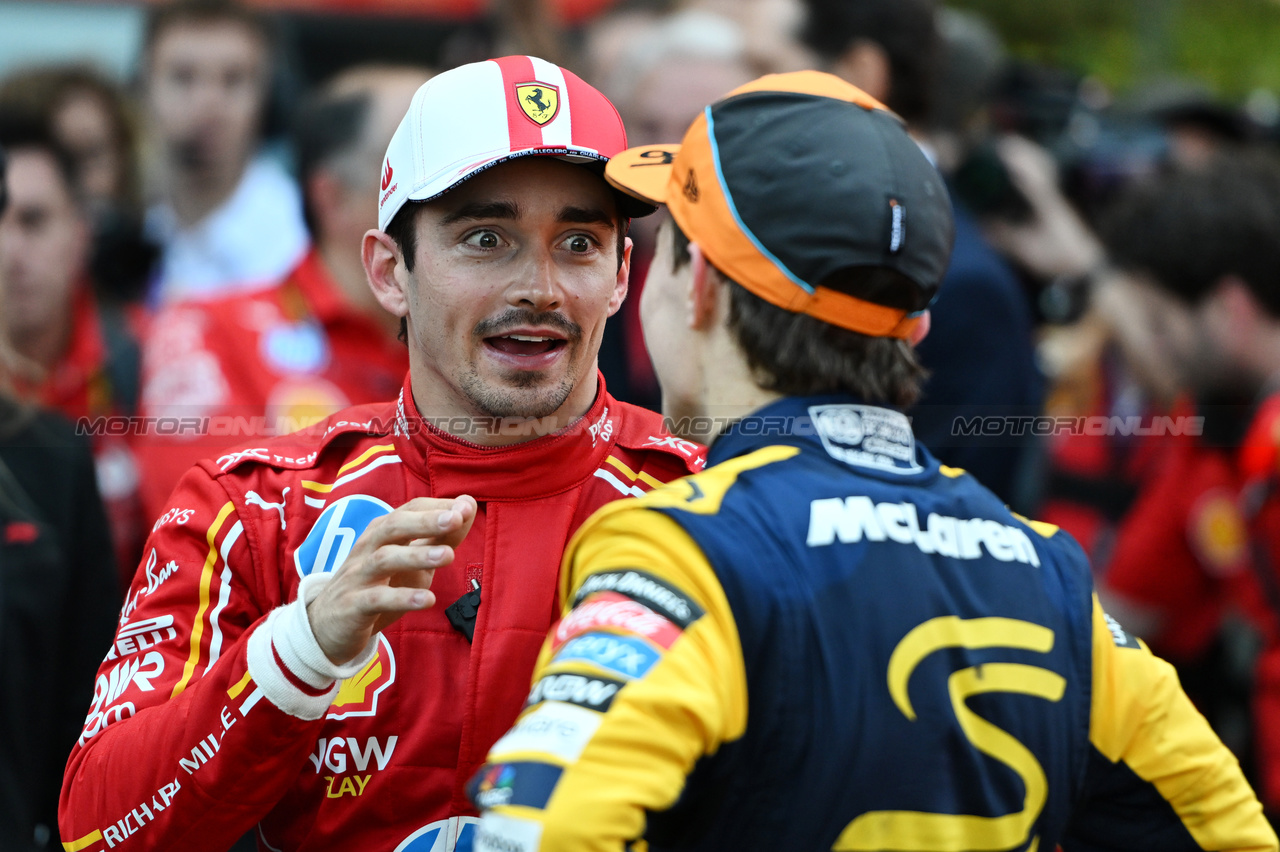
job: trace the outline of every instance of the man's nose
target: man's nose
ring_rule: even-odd
[[[519,266],[517,274],[507,289],[506,295],[508,303],[514,306],[528,308],[539,312],[553,310],[562,306],[563,296],[557,275],[557,268],[549,251],[544,249],[527,252],[523,262]]]
[[[217,74],[206,72],[199,75],[191,90],[190,95],[192,111],[197,113],[201,110],[219,108],[226,99],[225,87]]]

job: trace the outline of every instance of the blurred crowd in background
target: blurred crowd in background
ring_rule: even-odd
[[[1019,511],[1069,530],[1091,556],[1107,610],[1178,667],[1187,690],[1242,762],[1273,815],[1280,807],[1280,542],[1274,535],[1280,409],[1280,188],[1275,98],[1256,93],[1245,108],[1194,82],[1160,82],[1114,93],[1084,68],[1054,67],[1011,56],[991,20],[924,0],[507,0],[241,6],[218,0],[183,0],[115,11],[101,50],[16,64],[0,57],[0,147],[7,153],[6,207],[0,221],[0,585],[0,676],[6,725],[0,727],[0,825],[49,825],[64,762],[94,690],[92,678],[131,586],[154,578],[142,547],[181,474],[196,460],[267,435],[304,427],[345,406],[393,397],[408,365],[397,322],[374,303],[360,262],[361,235],[375,224],[385,147],[418,86],[442,69],[492,56],[527,52],[561,63],[603,90],[622,112],[632,144],[678,140],[702,106],[762,73],[819,67],[844,77],[894,108],[947,179],[958,215],[955,254],[920,353],[931,375],[913,418],[918,435],[945,463],[971,471]],[[631,297],[607,329],[599,364],[615,397],[657,409],[661,402],[635,310],[656,231],[656,217],[635,222]],[[96,3],[0,4],[0,31],[18,14],[74,22],[104,12]]]

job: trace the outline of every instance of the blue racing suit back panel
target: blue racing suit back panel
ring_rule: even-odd
[[[762,837],[778,838],[787,849],[867,848],[935,849],[944,837],[970,837],[974,848],[1022,849],[1042,836],[1052,844],[1061,833],[1084,772],[1088,749],[1092,631],[1091,585],[1086,561],[1072,540],[1021,520],[969,475],[942,466],[913,441],[908,420],[897,412],[849,403],[815,402],[783,408],[785,439],[730,433],[713,446],[712,462],[783,443],[801,450],[790,458],[742,471],[713,514],[662,508],[695,541],[720,580],[739,630],[750,706],[745,736],[699,764],[681,801],[667,813],[650,817],[650,848],[749,848]],[[688,831],[689,813],[715,814],[698,838]],[[696,800],[703,795],[721,796],[728,805],[710,809]],[[796,417],[815,427],[798,437]]]
[[[1172,670],[1101,611],[1081,549],[1064,532],[1015,515],[967,473],[939,465],[914,439],[904,415],[846,398],[784,399],[735,424],[710,450],[707,470],[599,511],[570,542],[561,574],[562,616],[541,651],[531,694],[515,727],[494,746],[469,791],[483,812],[476,850],[915,850],[922,852],[977,850],[1085,851],[1277,850],[1276,839],[1236,762],[1185,697]]]

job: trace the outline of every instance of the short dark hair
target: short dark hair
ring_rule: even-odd
[[[10,159],[16,152],[34,150],[46,154],[53,159],[58,173],[68,193],[79,201],[80,195],[76,161],[69,151],[57,139],[43,114],[11,105],[0,105],[0,148],[7,150]]]
[[[267,18],[234,0],[176,0],[152,6],[148,14],[143,38],[143,55],[149,57],[156,44],[168,29],[182,25],[201,25],[231,23],[240,25],[261,39],[269,49],[274,45],[275,33]]]
[[[806,0],[808,16],[802,39],[828,62],[838,59],[855,41],[866,40],[879,45],[888,57],[892,78],[887,105],[910,124],[925,121],[929,114],[939,51],[939,38],[935,19],[936,7],[934,0]]]
[[[850,393],[866,401],[907,408],[918,399],[927,372],[908,343],[895,338],[875,337],[844,329],[808,315],[787,311],[760,298],[712,266],[729,288],[728,326],[742,351],[759,387],[789,396],[807,396],[828,393]],[[879,267],[861,267],[839,271],[820,285],[845,293],[886,293],[885,302],[907,309],[908,304],[896,304],[914,298],[921,288],[895,270]],[[672,219],[673,272],[691,261],[688,237]]]
[[[1132,188],[1103,219],[1101,231],[1112,265],[1121,270],[1149,275],[1157,285],[1194,306],[1211,293],[1225,276],[1237,276],[1245,282],[1256,299],[1271,315],[1280,319],[1280,166],[1267,155],[1221,157],[1206,169],[1169,174]]]

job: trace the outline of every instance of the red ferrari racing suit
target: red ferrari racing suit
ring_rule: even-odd
[[[662,434],[659,415],[615,401],[602,389],[589,413],[566,431],[503,448],[485,448],[451,436],[422,420],[407,380],[398,402],[351,407],[313,428],[201,462],[183,478],[147,541],[144,561],[127,596],[115,641],[98,673],[92,706],[65,775],[59,819],[65,850],[170,849],[222,851],[257,823],[260,843],[273,850],[361,849],[412,852],[469,848],[475,820],[463,786],[519,712],[543,638],[556,617],[557,575],[562,552],[574,530],[598,507],[701,468],[703,448]],[[479,500],[478,517],[451,565],[435,572],[435,607],[406,615],[373,639],[357,659],[341,668],[327,661],[312,636],[304,609],[370,522],[416,496],[450,497],[465,493]],[[474,631],[471,641],[446,613],[456,600],[454,616]]]

